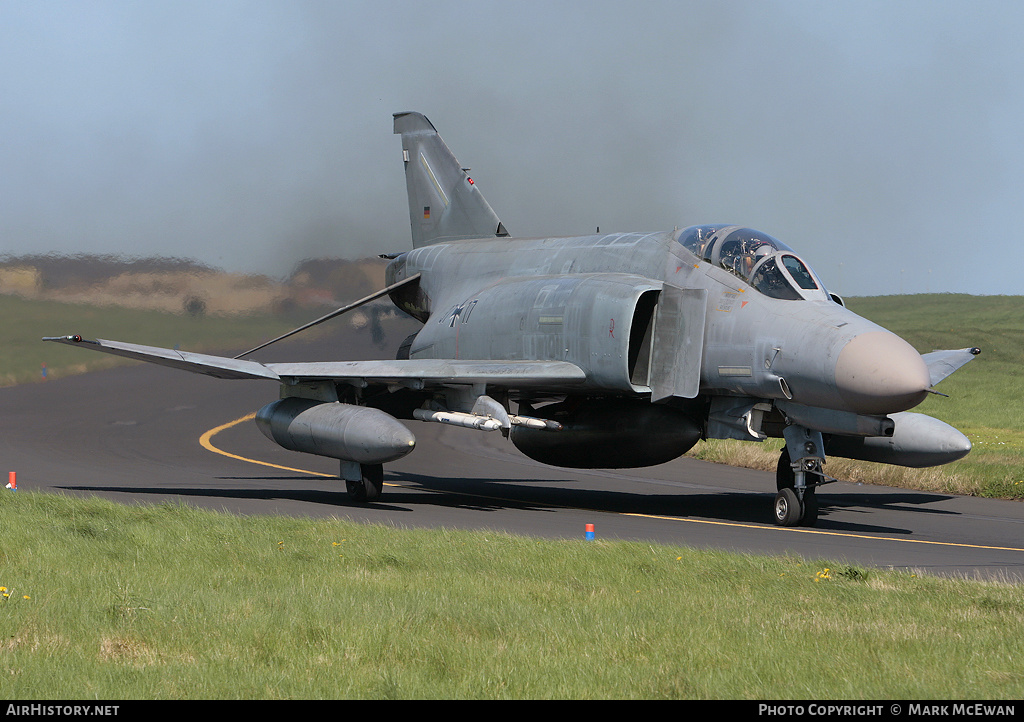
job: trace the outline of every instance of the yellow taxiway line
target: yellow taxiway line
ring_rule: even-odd
[[[1024,552],[1024,548],[996,546],[877,536],[803,528],[785,527],[701,519],[695,518],[624,512],[611,512],[552,504],[561,508],[569,508],[596,513],[612,513],[618,515],[671,521],[772,531],[822,535],[826,536],[847,538],[976,549]],[[236,460],[302,474],[336,478],[336,475],[284,466],[238,455],[220,449],[212,443],[212,438],[218,433],[255,418],[255,412],[208,430],[200,436],[199,443],[207,450]],[[480,494],[474,494],[480,498],[510,501],[514,500]],[[403,486],[385,483],[385,486]],[[419,489],[425,491],[434,491],[427,489]]]
[[[209,430],[201,435],[199,441],[200,445],[212,452],[234,459],[253,464],[266,466],[282,470],[317,476],[331,477],[333,475],[284,466],[268,462],[252,459],[227,452],[213,445],[211,440],[216,434],[240,424],[254,419],[256,415],[254,412]]]

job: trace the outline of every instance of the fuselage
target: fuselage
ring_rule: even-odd
[[[859,414],[882,415],[910,409],[926,397],[930,377],[921,356],[902,339],[845,308],[794,253],[778,242],[771,256],[726,259],[732,227],[707,227],[713,239],[704,252],[693,244],[694,230],[527,239],[501,238],[443,242],[418,248],[395,259],[388,267],[388,283],[421,273],[419,287],[392,297],[395,303],[425,323],[409,349],[410,358],[565,360],[587,371],[587,392],[639,396],[650,394],[659,370],[649,364],[659,337],[651,328],[660,296],[670,289],[688,289],[685,313],[702,315],[704,334],[688,341],[688,349],[699,343],[699,395],[785,400],[797,404]]]

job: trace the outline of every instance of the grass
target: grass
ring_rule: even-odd
[[[1019,699],[1024,693],[1024,602],[1019,587],[997,583],[941,579],[781,557],[758,557],[637,543],[536,540],[497,533],[403,530],[331,520],[238,517],[173,505],[123,506],[104,501],[20,492],[1,495],[7,542],[0,551],[0,671],[8,699],[634,699],[933,699]]]

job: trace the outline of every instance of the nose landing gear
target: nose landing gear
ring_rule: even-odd
[[[776,472],[778,492],[773,506],[775,525],[790,527],[799,525],[814,526],[818,518],[819,507],[815,491],[818,486],[827,482],[822,468],[824,463],[823,442],[820,432],[791,424],[784,431],[786,445],[781,453]]]

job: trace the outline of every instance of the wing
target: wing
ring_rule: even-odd
[[[176,350],[100,339],[94,340],[87,340],[77,335],[57,337],[46,337],[42,340],[85,347],[93,350],[225,379],[270,379],[277,380],[278,376],[264,365],[254,361],[207,355]]]
[[[922,355],[928,369],[930,377],[930,382],[933,387],[981,353],[980,348],[966,348],[957,350],[939,350]]]
[[[338,362],[274,363],[265,365],[285,381],[294,382],[301,381],[329,380],[356,385],[371,383],[400,384],[418,388],[451,384],[488,384],[503,387],[551,387],[582,384],[586,379],[585,371],[572,363],[556,361],[409,359]]]
[[[355,386],[365,386],[369,384],[396,384],[418,389],[454,384],[487,384],[502,387],[554,388],[582,384],[587,378],[582,368],[568,362],[552,361],[425,359],[291,363],[260,363],[255,361],[208,355],[100,339],[87,340],[77,336],[45,337],[43,340],[72,345],[219,378],[232,379],[267,379],[290,383],[330,380]]]

